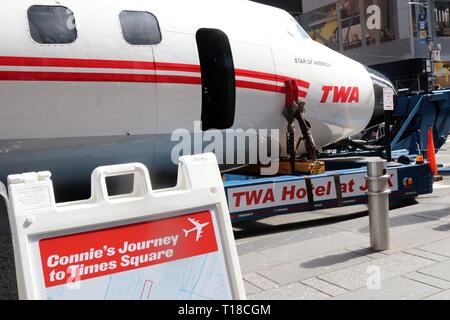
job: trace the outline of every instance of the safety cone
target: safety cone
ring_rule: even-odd
[[[428,134],[428,148],[427,152],[428,164],[430,168],[436,177],[438,174],[438,169],[436,159],[435,147],[434,142],[433,133],[433,129],[429,127]]]

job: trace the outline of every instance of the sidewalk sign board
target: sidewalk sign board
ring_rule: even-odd
[[[177,186],[170,189],[152,190],[148,169],[139,163],[102,167],[96,169],[91,177],[92,194],[89,200],[56,204],[50,172],[29,173],[8,176],[9,208],[19,293],[20,299],[116,299],[148,300],[161,299],[199,299],[217,300],[246,299],[222,180],[215,156],[211,154],[180,157]],[[127,195],[109,196],[105,178],[130,174],[134,175],[133,192]]]

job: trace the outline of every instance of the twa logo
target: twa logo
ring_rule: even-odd
[[[238,207],[242,206],[242,200],[246,201],[245,202],[245,206],[257,205],[271,203],[275,203],[275,198],[274,193],[272,188],[265,190],[259,190],[243,192],[238,192],[232,195],[235,199],[235,206]]]
[[[360,99],[359,87],[334,86],[323,86],[322,89],[323,94],[322,96],[321,103],[326,103],[331,101],[333,103],[359,103]]]

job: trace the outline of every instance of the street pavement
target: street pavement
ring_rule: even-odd
[[[369,299],[450,299],[450,177],[445,177],[444,181],[435,185],[435,192],[431,195],[420,197],[415,204],[397,209],[391,210],[391,249],[383,252],[372,252],[369,247],[369,224],[366,206],[357,206],[275,217],[260,221],[236,226],[237,247],[247,295],[249,299],[306,299],[310,300],[339,299],[346,300]],[[6,214],[0,207],[0,299],[17,299],[13,253]],[[450,164],[450,140],[438,157],[440,163]]]
[[[302,299],[313,300],[332,299],[347,300],[386,299],[390,300],[443,299],[450,299],[450,177],[445,177],[443,181],[436,184],[434,194],[418,198],[416,204],[390,211],[391,250],[376,253],[370,249],[369,221],[366,206],[340,209],[326,210],[314,213],[281,216],[241,226],[236,230],[236,235],[245,234],[237,242],[237,246],[248,299]],[[450,164],[450,140],[438,157],[440,163]],[[304,221],[314,218],[327,218],[338,215],[343,217],[341,222],[323,220],[321,223],[312,224]],[[350,219],[345,216],[351,211],[360,213],[360,218]]]

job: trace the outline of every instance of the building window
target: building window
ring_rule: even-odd
[[[323,44],[328,46],[333,49],[339,50],[339,43],[338,24],[337,19],[336,4],[332,4],[313,11],[301,16],[300,21],[302,25],[306,28],[311,38],[316,41]]]
[[[77,31],[73,12],[68,8],[61,6],[52,6],[34,5],[29,8],[27,13],[29,25],[30,34],[33,40],[41,44],[69,44],[74,42],[77,38]]]
[[[341,0],[340,3],[341,23],[342,29],[342,36],[344,49],[349,49],[353,48],[360,47],[362,43],[362,39],[361,20],[359,8],[359,0]]]
[[[436,30],[436,35],[439,37],[450,37],[450,1],[435,1],[434,17],[436,22],[435,26]]]
[[[377,30],[375,29],[369,29],[367,26],[366,29],[366,38],[365,36],[366,41],[366,45],[371,45],[376,43],[377,34],[378,34]],[[369,7],[376,4],[377,5],[376,1],[372,0],[364,0],[364,7],[365,21],[368,21],[369,17],[368,10]]]
[[[378,4],[381,9],[381,23],[380,38],[380,42],[387,42],[392,41],[396,39],[395,32],[393,15],[394,9],[394,5],[393,1],[389,0],[378,0]]]
[[[394,9],[392,0],[364,0],[365,21],[368,21],[369,17],[367,13],[369,6],[376,5],[381,9],[381,21],[380,30],[371,30],[366,26],[366,45],[376,44],[376,39],[379,35],[379,41],[383,43],[395,40],[394,17]]]
[[[153,45],[157,44],[161,42],[161,34],[158,22],[155,16],[149,12],[137,11],[122,11],[120,14],[120,20],[123,36],[126,42],[132,45]]]

